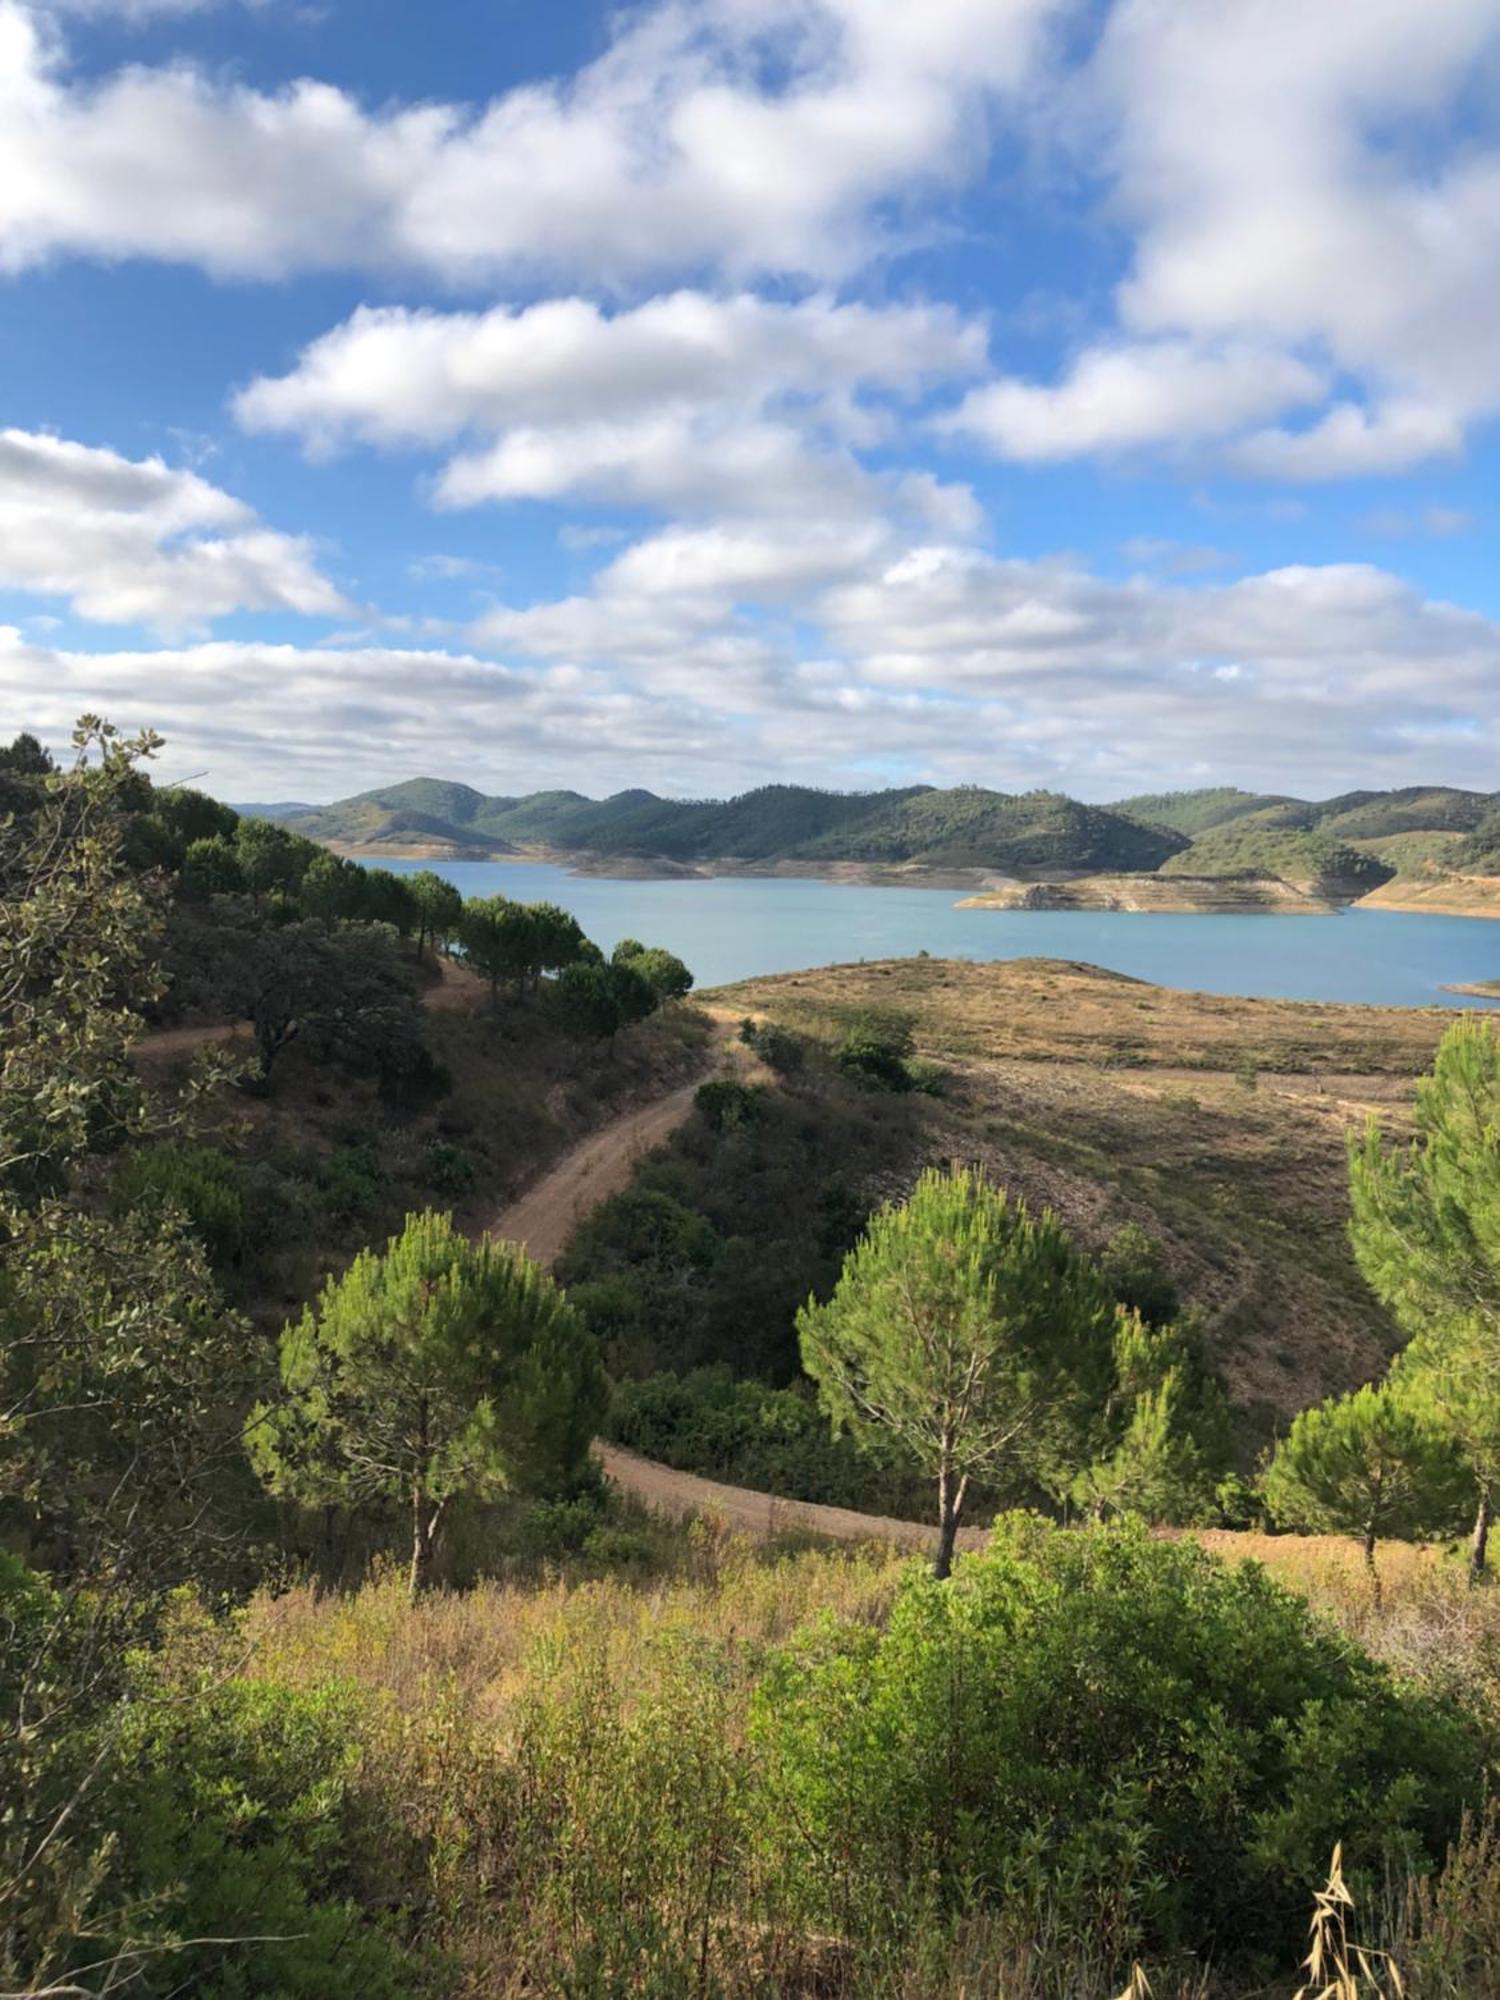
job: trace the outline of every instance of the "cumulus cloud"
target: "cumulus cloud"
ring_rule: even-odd
[[[871,505],[871,486],[853,450],[886,434],[893,409],[936,382],[972,376],[984,365],[984,328],[939,305],[872,307],[815,297],[789,304],[756,296],[679,291],[612,314],[580,297],[476,313],[364,308],[308,346],[289,375],[253,381],[235,398],[235,416],[249,430],[290,432],[316,452],[354,441],[390,448],[470,442],[447,462],[435,489],[438,505],[461,507],[489,500],[560,499],[573,495],[671,508],[756,510],[820,507],[837,512]],[[906,499],[919,508],[956,503],[931,481]]]
[[[627,780],[690,796],[790,775],[821,783],[861,782],[890,769],[1003,786],[1050,784],[1102,799],[1172,778],[1300,789],[1430,781],[1436,749],[1452,781],[1489,785],[1500,740],[1500,624],[1421,594],[1374,565],[1294,566],[1216,583],[1105,579],[1075,563],[1022,561],[939,545],[871,554],[861,575],[810,583],[798,617],[818,628],[809,644],[765,620],[737,620],[709,595],[677,589],[671,563],[623,561],[600,593],[498,614],[486,641],[504,655],[354,644],[342,649],[218,642],[160,651],[66,652],[7,633],[0,641],[0,701],[17,722],[55,740],[83,708],[162,728],[178,761],[228,794],[330,796],[426,770],[516,790],[563,782],[607,792]],[[750,564],[721,550],[715,578],[728,591]],[[294,737],[282,725],[291,704],[299,717]]]
[[[1051,387],[1008,378],[970,391],[958,408],[940,421],[940,429],[972,437],[1007,459],[1039,463],[1160,445],[1176,446],[1222,437],[1253,421],[1320,398],[1326,385],[1321,373],[1296,357],[1260,346],[1201,347],[1179,339],[1091,348],[1079,356],[1064,379]]]
[[[478,105],[437,104],[372,112],[330,84],[304,80],[274,94],[225,83],[184,65],[130,69],[92,85],[70,77],[63,52],[15,0],[0,5],[0,258],[16,268],[55,253],[163,258],[259,277],[328,266],[423,269],[464,280],[511,270],[579,270],[620,279],[699,267],[835,274],[856,267],[878,240],[874,209],[962,175],[984,156],[986,105],[1016,92],[1032,73],[1040,34],[1061,0],[929,0],[920,13],[870,0],[668,0],[625,15],[606,53],[566,83],[525,85]]]
[[[170,467],[157,457],[133,461],[111,450],[11,428],[0,432],[0,587],[65,599],[80,617],[101,623],[139,624],[169,635],[198,631],[220,616],[243,610],[328,614],[346,609],[339,591],[318,569],[309,542],[262,527],[250,508],[193,472]]]
[[[1449,411],[1406,400],[1372,411],[1345,402],[1334,405],[1312,426],[1296,432],[1278,426],[1258,431],[1236,442],[1226,454],[1228,463],[1241,472],[1278,480],[1317,481],[1402,472],[1434,457],[1456,457],[1463,449],[1463,426]]]
[[[1308,433],[1259,438],[1239,453],[1245,469],[1306,478],[1393,470],[1451,449],[1460,421],[1500,409],[1500,153],[1492,118],[1473,124],[1464,100],[1500,57],[1500,16],[1491,0],[1432,0],[1417,27],[1406,0],[1308,8],[1296,0],[1116,0],[1089,76],[1092,105],[1112,126],[1116,208],[1136,234],[1132,265],[1119,297],[1120,318],[1133,337],[1256,341],[1298,353],[1311,344],[1364,386],[1370,409],[1337,406]]]

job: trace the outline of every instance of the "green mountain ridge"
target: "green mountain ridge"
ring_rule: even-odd
[[[1445,786],[1348,792],[1320,802],[1222,787],[1139,795],[1107,805],[1087,804],[1050,791],[1008,794],[973,785],[942,789],[922,785],[864,793],[841,793],[794,785],[767,785],[728,800],[674,800],[634,787],[597,801],[569,789],[493,797],[460,783],[419,777],[286,817],[285,824],[310,838],[357,850],[401,847],[492,857],[534,849],[607,859],[692,863],[909,865],[1032,873],[1273,874],[1336,896],[1359,895],[1395,877],[1439,865],[1500,873],[1500,797]]]

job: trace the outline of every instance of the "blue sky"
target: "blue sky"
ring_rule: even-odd
[[[907,779],[1057,787],[1089,798],[1223,781],[1309,793],[1432,780],[1494,789],[1500,714],[1500,583],[1494,563],[1500,373],[1500,0],[1095,0],[641,0],[629,7],[271,0],[0,0],[0,676],[7,722],[59,741],[83,708],[166,733],[164,766],[230,796],[324,798],[424,771],[511,793],[554,784],[707,795],[777,778],[850,787]]]

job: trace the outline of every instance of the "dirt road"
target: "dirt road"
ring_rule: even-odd
[[[734,1533],[759,1538],[799,1531],[845,1541],[882,1541],[919,1552],[930,1552],[936,1544],[935,1529],[923,1524],[790,1499],[681,1472],[646,1459],[620,1447],[599,1441],[594,1447],[608,1477],[624,1492],[662,1513],[682,1520],[698,1514],[719,1520]],[[987,1530],[974,1528],[959,1530],[958,1546],[964,1550],[981,1548],[987,1539]]]
[[[722,1521],[732,1532],[757,1537],[801,1531],[846,1541],[883,1541],[921,1552],[932,1548],[936,1533],[927,1525],[790,1499],[681,1472],[600,1440],[594,1446],[608,1478],[620,1489],[655,1510],[679,1520],[702,1514]],[[699,1079],[623,1116],[579,1143],[520,1199],[497,1213],[488,1226],[492,1233],[523,1244],[540,1263],[551,1265],[579,1223],[601,1201],[628,1185],[638,1160],[664,1142],[690,1114]],[[717,1071],[745,1075],[751,1066],[746,1052],[731,1037],[729,1019],[717,1019]],[[982,1546],[984,1530],[961,1530],[960,1547]]]
[[[577,1225],[599,1203],[628,1186],[637,1162],[666,1141],[690,1114],[701,1077],[617,1119],[580,1142],[518,1200],[496,1213],[485,1225],[489,1233],[521,1243],[536,1261],[549,1266],[560,1254]]]

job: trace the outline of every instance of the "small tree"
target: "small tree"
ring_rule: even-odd
[[[617,946],[612,956],[613,964],[627,966],[645,978],[660,1003],[685,998],[694,985],[693,974],[681,959],[662,948],[647,948],[632,939],[626,939]]]
[[[1075,1498],[1099,1514],[1134,1512],[1155,1523],[1185,1524],[1214,1519],[1216,1487],[1229,1466],[1229,1427],[1225,1398],[1204,1359],[1196,1325],[1153,1326],[1136,1310],[1120,1312],[1114,1336],[1115,1385],[1107,1415],[1109,1447],[1076,1483]]]
[[[1117,1230],[1106,1245],[1100,1259],[1101,1274],[1116,1300],[1154,1327],[1166,1326],[1176,1319],[1182,1302],[1162,1244],[1137,1223],[1127,1223]]]
[[[837,1431],[847,1427],[866,1446],[897,1439],[937,1483],[939,1539],[934,1574],[948,1576],[964,1501],[972,1480],[1020,1470],[1053,1480],[1063,1466],[1075,1473],[1080,1423],[1101,1403],[1109,1380],[1114,1309],[1094,1270],[1080,1257],[1049,1210],[1036,1219],[977,1173],[928,1171],[906,1204],[881,1210],[849,1257],[829,1302],[809,1301],[797,1318],[803,1362]]]
[[[464,905],[459,934],[466,959],[490,981],[492,1000],[497,998],[499,981],[503,978],[513,979],[519,996],[535,961],[536,935],[531,912],[526,907],[501,896],[484,899],[470,899]]]
[[[356,864],[327,851],[321,851],[311,860],[302,877],[298,894],[302,909],[307,917],[320,920],[331,926],[336,920],[353,918],[362,914],[365,886],[364,871]]]
[[[1262,1481],[1265,1499],[1273,1515],[1286,1527],[1358,1535],[1379,1601],[1376,1538],[1446,1532],[1462,1509],[1467,1480],[1462,1454],[1423,1400],[1388,1383],[1373,1385],[1301,1412],[1275,1453]]]
[[[295,889],[317,850],[308,843],[298,841],[285,829],[272,822],[251,818],[240,818],[235,831],[235,846],[245,885],[255,899],[274,891]]]
[[[357,905],[350,914],[367,922],[386,924],[402,938],[407,938],[418,928],[419,918],[418,906],[407,879],[387,869],[361,869],[361,891]]]
[[[252,1459],[270,1487],[306,1502],[405,1498],[412,1511],[411,1588],[414,1596],[430,1584],[443,1513],[451,1499],[512,1489],[556,1491],[582,1468],[607,1397],[594,1343],[558,1288],[516,1245],[485,1239],[474,1245],[456,1233],[450,1216],[429,1211],[412,1217],[381,1254],[367,1249],[281,1339],[282,1400],[254,1410],[245,1434]]]
[[[191,841],[186,849],[180,872],[180,881],[183,892],[191,896],[204,897],[216,894],[236,894],[245,888],[243,873],[233,841],[221,834]]]
[[[557,1002],[566,1027],[581,1038],[608,1040],[612,1048],[619,1031],[649,1016],[659,1004],[655,991],[633,964],[597,963],[585,960],[564,968],[556,983]]]
[[[1415,1342],[1435,1407],[1467,1454],[1477,1491],[1470,1562],[1471,1583],[1484,1574],[1493,1495],[1500,1486],[1500,1038],[1489,1023],[1461,1021],[1443,1036],[1431,1074],[1418,1083],[1415,1108],[1417,1137],[1409,1147],[1387,1149],[1374,1122],[1350,1150],[1353,1247],[1365,1280]]]
[[[432,870],[421,870],[407,879],[417,914],[417,948],[419,957],[429,942],[437,949],[459,932],[464,910],[463,897],[456,887]]]
[[[555,974],[583,960],[594,950],[577,921],[571,914],[554,904],[544,902],[525,906],[531,929],[531,946],[528,969],[534,982],[547,973]]]

